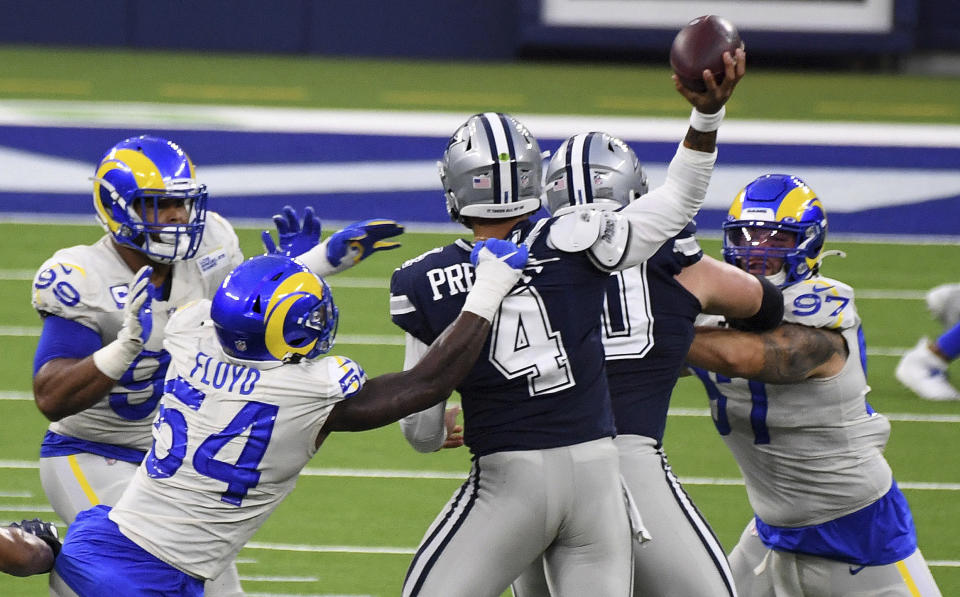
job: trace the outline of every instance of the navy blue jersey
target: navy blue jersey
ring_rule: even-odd
[[[534,225],[527,220],[516,225],[508,239],[526,243],[530,248],[530,258],[520,281],[503,302],[492,324],[491,334],[474,368],[459,387],[465,423],[465,442],[475,456],[509,450],[549,449],[615,435],[615,430],[605,371],[600,326],[603,299],[609,274],[598,270],[583,253],[564,253],[549,247],[546,241],[552,219]],[[394,323],[428,345],[458,316],[475,275],[470,260],[471,244],[461,239],[449,245],[425,253],[395,270],[391,283],[391,312]]]
[[[693,234],[695,228],[692,224],[662,247],[646,262],[629,270],[612,274],[609,281],[604,314],[604,343],[607,349],[607,372],[618,433],[642,435],[662,441],[670,398],[694,335],[694,322],[701,309],[698,299],[685,289],[674,277],[684,268],[700,260],[702,253]]]

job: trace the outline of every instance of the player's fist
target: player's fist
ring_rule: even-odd
[[[471,261],[475,267],[475,279],[462,310],[474,313],[491,322],[502,301],[519,280],[528,258],[529,251],[526,245],[517,245],[508,241],[497,239],[487,239],[476,243],[471,253]]]

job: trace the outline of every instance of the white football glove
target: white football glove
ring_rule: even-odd
[[[154,269],[149,266],[145,266],[136,273],[131,281],[123,314],[123,326],[114,341],[101,348],[92,355],[96,367],[109,378],[119,380],[142,350],[152,332],[153,324],[151,302],[159,296],[159,289],[149,281]]]
[[[498,239],[487,239],[476,244],[471,254],[471,261],[475,267],[475,279],[462,310],[475,313],[491,322],[503,299],[519,280],[528,258],[529,247]]]

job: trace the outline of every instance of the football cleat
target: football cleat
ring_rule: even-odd
[[[462,223],[469,217],[497,219],[510,218],[537,211],[541,205],[541,187],[542,158],[538,142],[524,125],[506,114],[489,112],[471,116],[451,137],[438,167],[446,198],[447,210],[452,220]]]
[[[98,221],[117,243],[131,247],[146,254],[152,260],[165,263],[193,258],[199,248],[205,223],[207,194],[205,186],[197,183],[193,164],[188,155],[175,143],[158,137],[144,135],[120,141],[101,158],[93,178],[93,198]]]
[[[617,209],[649,191],[647,176],[634,151],[622,140],[602,132],[591,132],[573,136],[563,142],[548,164],[545,177],[544,190],[550,215],[556,216],[580,208]]]
[[[722,225],[723,233],[723,256],[727,262],[752,273],[763,274],[775,284],[785,287],[811,277],[818,271],[827,231],[827,218],[824,208],[813,190],[797,177],[783,174],[769,174],[760,177],[748,184],[735,198]],[[782,260],[782,266],[774,272],[768,265],[770,260]]]
[[[948,362],[930,350],[927,338],[921,338],[917,345],[903,355],[895,370],[895,376],[899,382],[922,398],[935,401],[960,400],[960,392],[950,384],[947,376]]]
[[[234,269],[223,282],[212,300],[211,315],[219,342],[226,354],[239,360],[260,361],[276,360],[288,363],[315,358],[332,350],[337,329],[339,314],[329,287],[322,279],[300,263],[283,255],[271,254],[251,258]]]
[[[960,323],[960,284],[945,284],[932,288],[926,295],[926,302],[929,312],[943,325],[944,329],[949,329]]]

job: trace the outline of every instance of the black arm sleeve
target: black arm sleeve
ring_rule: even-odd
[[[780,289],[763,276],[756,276],[760,282],[763,290],[761,305],[758,311],[753,315],[744,319],[730,319],[728,324],[735,329],[744,331],[759,332],[775,328],[781,323],[784,313],[783,297]]]

